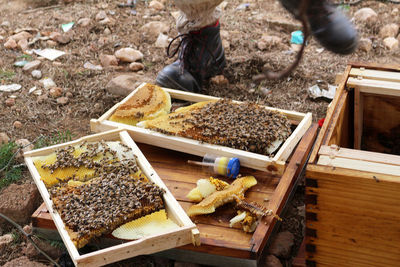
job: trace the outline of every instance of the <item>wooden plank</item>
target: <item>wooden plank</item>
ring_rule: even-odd
[[[349,74],[351,69],[351,65],[348,65],[343,73],[343,78],[337,89],[335,96],[331,103],[329,108],[328,109],[326,114],[324,123],[321,128],[320,133],[317,138],[315,142],[314,148],[309,159],[309,163],[314,163],[316,161],[318,154],[319,149],[325,139],[326,133],[328,129],[329,126],[333,123],[334,123],[334,114],[341,111],[337,108],[337,103],[339,102],[340,98],[340,97],[344,91],[346,84],[347,78]]]
[[[347,86],[351,88],[359,88],[360,92],[363,93],[370,93],[374,94],[385,95],[400,96],[400,83],[396,82],[392,82],[375,80],[365,79],[361,79],[350,77],[349,77],[347,81]]]
[[[347,64],[355,68],[360,68],[371,69],[387,71],[399,72],[400,70],[400,64],[386,64],[371,62],[355,62],[351,61]]]
[[[291,191],[294,187],[296,179],[300,172],[302,167],[306,162],[307,156],[310,152],[311,148],[310,144],[314,142],[317,134],[318,124],[313,124],[303,137],[289,162],[286,170],[272,196],[269,203],[268,208],[277,214],[280,214],[288,198]],[[258,254],[261,253],[276,223],[276,219],[271,216],[264,218],[257,228],[252,238],[252,242],[253,246],[252,250]]]
[[[400,156],[374,152],[356,150],[347,148],[326,146],[321,146],[318,155],[325,155],[331,157],[336,157],[352,159],[360,160],[364,161],[373,162],[392,165],[400,165]]]
[[[354,91],[354,148],[357,149],[361,149],[361,142],[363,131],[363,111],[364,113],[363,104],[363,96],[360,92],[360,88],[355,88]]]
[[[286,162],[288,158],[291,154],[295,147],[308,129],[311,125],[312,121],[312,115],[311,113],[307,113],[306,115],[294,131],[284,143],[277,153],[273,159],[274,161],[279,162],[279,161]]]
[[[361,77],[364,79],[368,79],[384,81],[396,82],[400,82],[400,72],[388,71],[376,70],[363,68],[352,68],[349,75],[356,78]]]
[[[61,237],[72,259],[76,265],[89,266],[96,266],[110,263],[138,255],[148,253],[152,253],[193,242],[199,244],[199,234],[196,227],[176,201],[135,144],[126,131],[116,130],[81,138],[77,140],[63,144],[32,151],[25,153],[25,161],[30,171]],[[61,218],[57,211],[53,209],[53,205],[48,192],[33,162],[32,157],[47,155],[62,147],[70,145],[75,145],[85,141],[91,142],[100,140],[111,141],[119,140],[123,143],[129,146],[137,157],[137,161],[139,166],[148,178],[166,190],[164,197],[165,204],[169,215],[181,226],[179,230],[175,230],[165,233],[125,243],[125,244],[114,246],[81,256],[75,246],[72,242]]]
[[[388,174],[398,176],[400,176],[400,165],[397,166],[384,164],[373,162],[368,162],[364,161],[338,157],[332,158],[323,155],[319,157],[318,164],[322,165],[338,167],[346,168],[360,171],[364,171],[368,172]]]

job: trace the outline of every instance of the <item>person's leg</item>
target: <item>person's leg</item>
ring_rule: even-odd
[[[221,13],[217,7],[223,0],[176,0],[175,4],[180,10],[180,14],[177,20],[177,29],[182,36],[174,41],[181,42],[178,60],[161,70],[156,79],[156,83],[163,87],[173,88],[188,91],[199,92],[204,81],[217,74],[221,73],[226,64],[222,42],[220,36],[220,29],[219,20]]]

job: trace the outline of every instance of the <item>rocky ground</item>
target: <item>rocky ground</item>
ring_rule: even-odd
[[[142,82],[153,82],[159,69],[175,60],[166,58],[165,49],[171,39],[178,34],[174,23],[177,10],[172,1],[138,1],[136,9],[117,7],[118,1],[104,0],[74,1],[0,0],[0,143],[14,140],[26,150],[33,149],[31,143],[40,135],[54,135],[68,130],[74,138],[90,134],[89,120],[100,116]],[[399,30],[400,20],[398,4],[384,1],[361,1],[356,5],[341,5],[342,9],[352,20],[360,32],[360,45],[356,52],[349,56],[339,56],[326,51],[313,38],[309,41],[301,65],[287,78],[277,81],[265,81],[258,85],[252,82],[252,76],[262,71],[263,67],[275,70],[282,69],[294,60],[296,46],[290,44],[290,33],[302,27],[274,0],[232,0],[221,3],[224,14],[221,20],[221,33],[228,63],[223,75],[206,84],[201,93],[241,100],[251,100],[274,107],[303,112],[312,112],[315,121],[324,117],[329,100],[311,97],[308,88],[317,83],[322,89],[334,83],[336,74],[342,72],[349,61],[357,61],[400,64],[399,43],[400,39]],[[294,255],[302,239],[304,224],[304,205],[300,188],[294,199],[289,205],[280,231],[272,245],[266,263],[270,266],[287,266]],[[40,204],[40,197],[26,170],[22,180],[0,191],[0,212],[9,215],[21,225],[28,225],[30,215]],[[3,221],[0,225],[0,265],[11,266],[28,266],[34,259],[37,266],[47,264],[24,238]],[[184,263],[162,262],[158,259],[147,257],[135,258],[136,265],[171,266],[184,266]],[[67,53],[52,61],[35,54],[32,49],[53,48]],[[53,257],[58,258],[63,251],[53,244],[40,241]],[[73,28],[64,33],[61,25],[74,22]]]

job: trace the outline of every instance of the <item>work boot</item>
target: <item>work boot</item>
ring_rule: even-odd
[[[162,87],[172,88],[192,92],[199,92],[204,81],[209,79],[213,76],[220,74],[226,65],[223,46],[220,36],[220,26],[218,20],[215,25],[211,25],[203,28],[198,31],[192,31],[187,34],[180,35],[173,39],[168,47],[167,54],[170,57],[174,56],[179,50],[179,56],[177,61],[165,67],[157,74],[156,83]],[[172,43],[179,38],[181,42],[171,55],[169,50]]]
[[[349,54],[353,52],[357,46],[358,39],[356,30],[354,26],[343,13],[341,13],[338,9],[331,5],[325,0],[309,0],[309,5],[307,9],[307,17],[312,33],[323,47],[337,54]],[[280,0],[283,6],[289,11],[298,19],[299,16],[301,0]]]

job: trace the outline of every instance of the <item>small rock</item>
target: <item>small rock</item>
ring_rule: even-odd
[[[216,85],[228,85],[229,83],[229,82],[226,77],[225,77],[222,75],[218,75],[216,76],[215,76],[211,78],[211,82]]]
[[[32,267],[46,267],[48,266],[41,263],[32,261],[30,261],[28,257],[24,256],[22,256],[6,263],[3,267],[23,267],[27,266]]]
[[[66,92],[65,96],[68,98],[72,98],[73,96],[74,95],[70,92]]]
[[[48,40],[45,42],[49,45],[47,46],[53,47],[57,46],[57,42],[56,42],[52,40]]]
[[[9,142],[10,140],[10,139],[6,133],[4,132],[0,132],[0,144],[4,144]]]
[[[175,20],[176,22],[178,18],[180,14],[180,12],[179,11],[174,11],[170,12],[170,14]]]
[[[143,54],[138,50],[136,50],[132,48],[121,48],[115,52],[115,56],[120,60],[126,62],[134,62],[143,59]]]
[[[98,21],[103,20],[108,17],[107,16],[107,15],[105,11],[103,10],[97,13],[95,19]]]
[[[49,38],[52,40],[57,42],[58,43],[62,44],[66,44],[70,42],[71,40],[69,36],[70,35],[64,35],[58,32],[51,32]]]
[[[372,9],[367,7],[366,8],[362,8],[355,12],[354,17],[357,21],[363,22],[369,24],[371,24],[377,22],[378,18],[378,16],[376,12]]]
[[[258,49],[262,50],[266,50],[268,48],[275,47],[282,43],[282,38],[276,36],[272,36],[263,34],[263,35],[259,40],[257,43],[257,45]]]
[[[8,21],[3,21],[0,26],[7,28],[11,26],[10,22]]]
[[[142,63],[136,62],[134,62],[130,64],[129,67],[130,70],[135,72],[140,70],[144,69],[144,65]]]
[[[113,25],[115,21],[114,20],[107,17],[108,18],[102,19],[104,20],[99,21],[99,24],[104,25]]]
[[[101,65],[95,65],[89,62],[87,62],[84,64],[84,68],[86,69],[93,70],[101,70],[103,69]]]
[[[169,43],[168,38],[168,36],[162,33],[160,33],[155,43],[155,46],[160,48],[164,48],[168,47]]]
[[[399,42],[396,38],[392,37],[388,37],[383,40],[384,46],[388,49],[392,51],[397,50],[399,47]]]
[[[104,67],[117,66],[118,64],[118,60],[115,55],[110,55],[100,54],[99,58],[102,66]]]
[[[391,13],[392,16],[397,16],[399,13],[399,9],[398,8],[394,8]]]
[[[5,39],[4,36],[0,35],[0,42],[1,42]]]
[[[49,36],[50,39],[55,41],[55,39],[61,36],[61,33],[57,32],[51,32]]]
[[[135,85],[137,81],[137,78],[138,77],[124,74],[116,77],[111,80],[106,86],[106,90],[111,94],[121,96],[125,96],[127,95],[135,89]]]
[[[50,78],[45,78],[39,81],[44,85],[42,86],[46,89],[51,89],[49,88],[55,87],[57,86],[54,81]]]
[[[21,127],[23,126],[22,123],[20,121],[16,121],[13,123],[13,127],[17,129],[23,128]]]
[[[62,105],[68,104],[69,100],[69,98],[67,97],[61,97],[57,98],[57,104]]]
[[[268,250],[268,252],[276,256],[277,257],[288,258],[290,255],[291,250],[294,243],[294,235],[288,231],[283,231],[285,232],[279,232],[272,241],[272,242]]]
[[[155,41],[157,37],[158,37],[160,33],[167,33],[169,30],[170,29],[168,25],[162,22],[158,21],[153,21],[143,25],[140,29],[140,30],[145,38],[149,39],[151,41]]]
[[[20,32],[9,37],[9,39],[15,39],[13,40],[17,42],[24,39],[27,40],[33,37],[31,34],[25,31],[21,31],[23,32]]]
[[[13,98],[9,98],[5,100],[5,102],[6,106],[11,107],[15,105],[15,99]]]
[[[32,234],[33,232],[32,226],[30,225],[25,225],[23,228],[24,231],[28,234]]]
[[[110,35],[111,34],[111,30],[108,28],[107,27],[104,31],[105,36],[106,35]]]
[[[149,8],[151,8],[155,10],[162,11],[160,10],[164,10],[165,6],[161,2],[154,0],[152,0],[149,4]]]
[[[40,198],[39,192],[35,184],[26,183],[21,185],[13,184],[10,185],[1,192],[0,197],[0,212],[9,217],[16,222],[21,224],[27,222],[30,218],[34,210],[38,207]],[[0,221],[4,221],[1,217]]]
[[[359,42],[358,46],[361,51],[363,51],[367,52],[371,51],[372,47],[372,41],[368,38],[361,38],[359,41]]]
[[[34,144],[33,144],[27,139],[19,139],[14,142],[19,146],[22,147],[22,152],[26,152],[30,151],[34,149]],[[23,153],[21,153],[21,156],[23,156]]]
[[[19,49],[22,51],[25,51],[29,48],[27,39],[23,39],[19,40],[17,44]]]
[[[54,98],[56,98],[60,97],[63,93],[63,89],[59,87],[54,87],[49,90],[49,95]]]
[[[42,76],[42,72],[39,70],[33,70],[31,73],[32,77],[38,79],[40,79]]]
[[[78,20],[77,24],[83,27],[85,27],[89,25],[91,20],[89,19],[91,18],[82,18]]]
[[[0,85],[0,91],[7,92],[11,92],[20,90],[22,87],[21,85],[17,84],[10,84],[8,85]]]
[[[9,246],[13,241],[13,236],[10,234],[5,234],[7,235],[0,236],[0,255],[2,255],[6,249],[8,245]]]
[[[399,31],[399,25],[394,23],[390,24],[388,24],[381,28],[381,29],[379,33],[380,37],[384,39],[384,38],[389,37],[396,37]]]
[[[16,49],[18,46],[15,40],[14,39],[10,39],[4,43],[4,47],[8,49]]]
[[[33,237],[34,240],[38,247],[44,251],[49,256],[54,259],[58,259],[62,255],[63,251],[59,248],[53,246],[48,242],[44,240]],[[35,248],[31,242],[29,242],[25,248],[23,250],[24,255],[25,255],[30,259],[46,259],[44,255],[43,255]]]
[[[265,267],[282,267],[282,265],[280,261],[276,256],[272,255],[268,255],[266,258]]]
[[[300,51],[302,46],[301,44],[297,44],[291,43],[290,46],[292,51],[296,52]]]
[[[36,60],[32,61],[24,65],[23,70],[23,71],[27,72],[31,72],[32,70],[36,69],[41,65],[41,61],[39,60]]]

